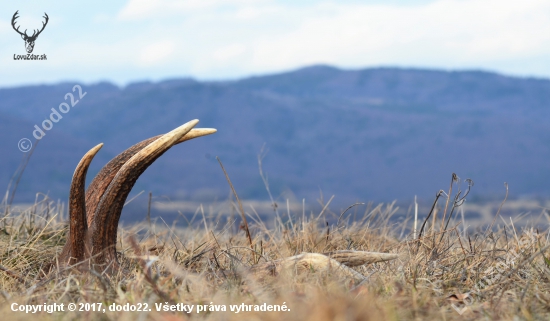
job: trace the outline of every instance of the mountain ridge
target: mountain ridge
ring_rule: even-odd
[[[503,182],[508,181],[512,196],[530,195],[547,197],[549,192],[550,165],[546,161],[550,155],[550,131],[543,121],[549,117],[550,79],[511,77],[484,71],[446,71],[388,67],[346,70],[318,64],[289,72],[225,81],[200,81],[188,78],[172,79],[156,82],[140,81],[121,87],[105,82],[81,86],[88,93],[41,140],[22,179],[17,198],[23,201],[34,199],[34,193],[50,191],[52,196],[65,198],[75,164],[89,148],[100,142],[106,143],[90,168],[89,179],[111,157],[137,142],[169,130],[193,118],[201,119],[200,127],[215,127],[219,133],[175,147],[148,169],[135,188],[173,197],[211,199],[227,196],[227,185],[214,156],[220,156],[241,196],[249,198],[267,198],[258,172],[257,156],[265,142],[269,152],[264,160],[264,171],[268,172],[272,190],[279,197],[311,198],[319,196],[319,190],[346,200],[388,200],[419,197],[430,198],[440,189],[446,189],[452,171],[477,182],[471,194],[476,197],[491,197],[504,194]],[[0,118],[5,118],[0,133],[4,139],[3,156],[0,162],[0,182],[6,186],[22,155],[17,149],[18,136],[32,139],[33,125],[39,125],[61,103],[76,83],[65,83],[0,89]]]

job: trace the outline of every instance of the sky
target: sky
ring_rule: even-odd
[[[0,9],[0,87],[75,81],[90,83],[109,81],[121,86],[138,81],[190,77],[201,80],[225,80],[287,71],[315,64],[326,64],[346,69],[388,66],[456,70],[480,69],[511,75],[550,78],[550,1],[546,0],[364,0],[317,1],[313,0],[155,0],[94,1],[43,0],[39,1],[4,1]],[[20,14],[16,22],[21,31],[41,28],[45,12],[49,17],[49,23],[36,41],[33,54],[46,54],[48,60],[36,61],[14,60],[14,55],[26,54],[24,42],[11,26],[12,17],[17,10]]]

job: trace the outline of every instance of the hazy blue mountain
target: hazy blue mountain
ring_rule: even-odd
[[[66,198],[72,173],[81,156],[100,141],[106,144],[93,162],[89,177],[93,175],[113,156],[135,143],[154,135],[166,132],[191,119],[201,119],[199,127],[216,127],[219,133],[174,147],[145,172],[135,188],[174,198],[212,199],[229,195],[227,183],[215,157],[220,156],[241,198],[268,198],[258,173],[257,156],[264,142],[269,152],[263,161],[274,196],[292,192],[298,199],[318,197],[319,191],[345,201],[411,199],[416,195],[431,200],[439,189],[447,189],[452,172],[475,181],[474,197],[502,197],[505,191],[503,183],[508,181],[511,196],[550,196],[550,81],[545,79],[520,78],[479,71],[454,72],[416,69],[379,68],[357,70],[343,70],[326,66],[314,66],[290,72],[223,82],[202,82],[191,79],[175,79],[156,83],[142,82],[119,88],[107,82],[82,86],[86,94],[40,141],[21,180],[16,201],[32,201],[36,192],[49,193],[52,197]],[[33,126],[41,124],[72,90],[74,82],[60,84],[0,89],[0,186],[7,186],[23,155],[17,148],[17,143],[23,136],[32,139]]]

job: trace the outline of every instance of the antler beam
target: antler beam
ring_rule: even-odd
[[[69,207],[70,224],[69,236],[59,258],[59,262],[64,265],[71,265],[88,260],[98,268],[114,270],[118,268],[118,262],[116,254],[116,241],[118,224],[124,203],[133,186],[139,177],[156,159],[173,146],[182,142],[195,138],[215,133],[217,129],[193,129],[199,120],[193,120],[165,134],[153,137],[136,144],[120,154],[107,163],[94,179],[85,193],[85,179],[88,168],[93,158],[103,144],[99,144],[86,153],[76,168],[71,185]]]

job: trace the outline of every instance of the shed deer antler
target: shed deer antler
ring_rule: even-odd
[[[61,264],[71,265],[88,260],[95,266],[104,269],[115,270],[119,267],[115,248],[118,224],[124,203],[133,186],[141,174],[159,157],[174,145],[178,144],[191,139],[215,133],[217,129],[193,129],[199,120],[193,120],[165,134],[153,137],[143,141],[129,148],[108,162],[97,175],[85,193],[85,181],[88,168],[93,158],[104,144],[99,144],[86,153],[78,164],[73,176],[69,199],[69,237],[58,259]]]

